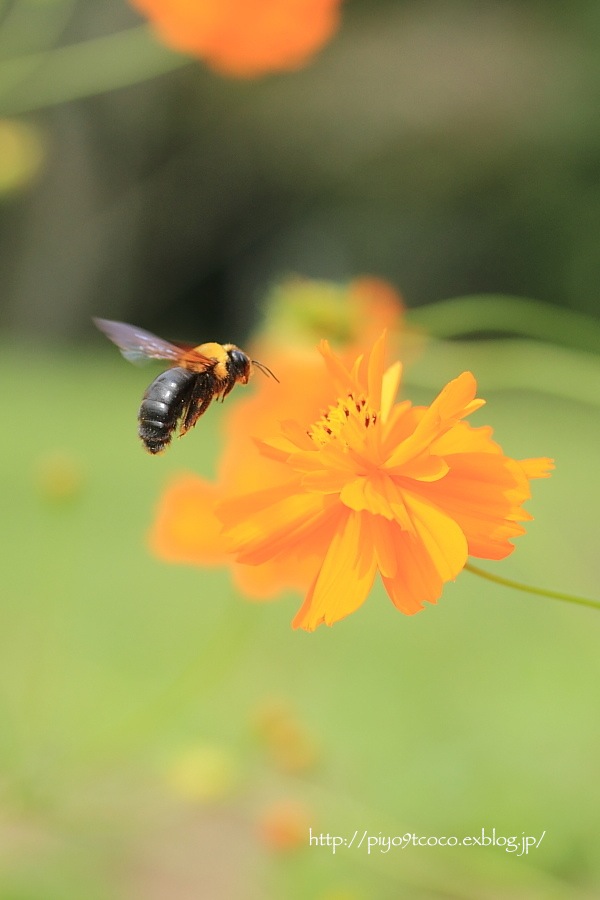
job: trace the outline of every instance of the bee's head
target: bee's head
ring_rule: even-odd
[[[231,373],[235,376],[235,380],[243,384],[247,384],[251,373],[251,362],[248,356],[237,347],[233,346],[227,349],[229,361],[228,368]]]

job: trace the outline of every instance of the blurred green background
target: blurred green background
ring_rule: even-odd
[[[137,404],[154,371],[129,367],[90,325],[91,315],[122,318],[171,337],[245,341],[271,285],[290,274],[343,281],[366,273],[386,278],[403,293],[411,321],[431,338],[409,367],[404,393],[416,402],[429,402],[446,381],[470,367],[488,403],[473,424],[490,423],[507,454],[556,457],[555,475],[533,485],[533,521],[497,574],[553,589],[598,598],[598,532],[600,189],[600,6],[596,3],[423,3],[347,0],[339,35],[302,71],[243,82],[221,77],[160,47],[124,1],[24,0],[0,5],[0,365],[5,425],[0,454],[3,505],[0,628],[0,900],[221,900],[449,898],[596,898],[600,892],[598,755],[600,751],[598,613],[502,589],[464,573],[436,606],[408,619],[398,614],[378,587],[357,615],[309,636],[290,631],[298,596],[260,606],[235,595],[226,572],[169,566],[150,557],[145,538],[162,488],[181,469],[211,475],[219,457],[219,424],[236,395],[163,458],[144,455],[135,435]],[[394,849],[386,853],[308,846],[308,827],[323,834],[420,835],[545,835],[539,848],[521,856],[496,847]]]

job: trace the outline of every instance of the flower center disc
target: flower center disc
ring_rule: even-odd
[[[314,423],[308,431],[309,436],[320,448],[336,440],[342,440],[347,446],[356,444],[356,439],[368,428],[377,422],[377,412],[370,409],[364,396],[356,397],[350,392],[346,398],[340,399],[337,404],[330,406],[318,421]]]

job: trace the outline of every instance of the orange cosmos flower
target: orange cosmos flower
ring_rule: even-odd
[[[393,345],[406,350],[402,300],[387,282],[374,278],[363,277],[344,285],[300,279],[285,282],[275,289],[266,310],[265,322],[252,347],[252,357],[267,361],[280,380],[279,384],[271,379],[255,379],[252,393],[240,395],[227,410],[224,447],[219,460],[218,482],[214,484],[192,473],[177,476],[162,496],[150,535],[151,549],[160,557],[169,561],[204,566],[232,563],[214,508],[220,499],[245,492],[255,485],[284,483],[290,478],[287,467],[276,463],[258,450],[253,435],[275,433],[292,408],[298,420],[309,422],[317,418],[331,400],[331,386],[323,376],[322,361],[314,351],[315,333],[330,333],[343,348],[341,357],[350,365],[362,348],[370,346],[385,328],[391,336]],[[305,592],[308,586],[305,557],[284,571],[269,563],[258,566],[232,564],[233,581],[245,595],[255,599],[270,599],[287,586]]]
[[[404,614],[415,614],[427,601],[435,604],[445,583],[459,575],[469,555],[500,560],[514,550],[510,539],[525,532],[518,522],[531,518],[520,506],[530,496],[529,479],[547,477],[554,464],[548,459],[512,460],[492,440],[490,427],[473,428],[462,420],[485,404],[476,397],[476,381],[467,371],[446,386],[429,407],[413,407],[409,401],[395,402],[401,371],[400,362],[384,370],[384,338],[378,339],[369,355],[360,356],[349,370],[324,341],[320,348],[336,398],[325,413],[311,422],[290,420],[282,424],[280,436],[259,442],[264,456],[273,462],[275,478],[270,482],[263,478],[261,489],[222,500],[215,509],[236,562],[257,567],[267,565],[280,582],[296,583],[301,570],[309,591],[292,625],[311,631],[323,623],[330,625],[354,611],[365,601],[378,572],[391,600]]]
[[[485,403],[475,399],[476,383],[469,372],[447,385],[429,408],[394,402],[400,379],[400,363],[385,370],[383,339],[376,341],[371,351],[357,359],[359,338],[373,342],[372,324],[399,326],[400,307],[392,314],[391,298],[379,282],[361,281],[353,284],[346,303],[369,304],[372,322],[362,319],[341,359],[324,342],[320,348],[327,370],[300,345],[286,346],[289,358],[269,359],[283,383],[261,380],[254,395],[237,403],[226,420],[227,436],[216,485],[192,474],[179,477],[162,498],[150,539],[155,554],[168,560],[203,565],[231,563],[235,583],[245,595],[264,600],[289,587],[305,592],[307,598],[293,625],[311,630],[322,622],[331,623],[355,610],[366,597],[378,571],[394,604],[407,615],[438,599],[444,583],[458,575],[469,555],[500,560],[514,550],[510,539],[524,532],[518,522],[530,518],[521,505],[530,496],[529,479],[546,476],[553,463],[546,459],[518,461],[507,458],[491,437],[491,428],[473,428],[461,420]],[[294,417],[274,440],[254,441],[253,435],[277,434],[292,410]]]
[[[202,57],[211,66],[220,72],[239,77],[252,77],[279,70],[290,70],[298,68],[331,37],[338,25],[340,0],[129,0],[133,5],[150,19],[165,43],[179,51]]]

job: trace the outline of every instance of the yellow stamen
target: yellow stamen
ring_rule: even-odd
[[[330,406],[320,419],[311,426],[307,433],[318,447],[322,447],[337,439],[341,440],[347,448],[354,442],[357,427],[361,430],[368,428],[377,422],[378,413],[370,408],[365,397],[361,395],[357,398],[350,392],[345,399],[340,399],[336,405]]]

